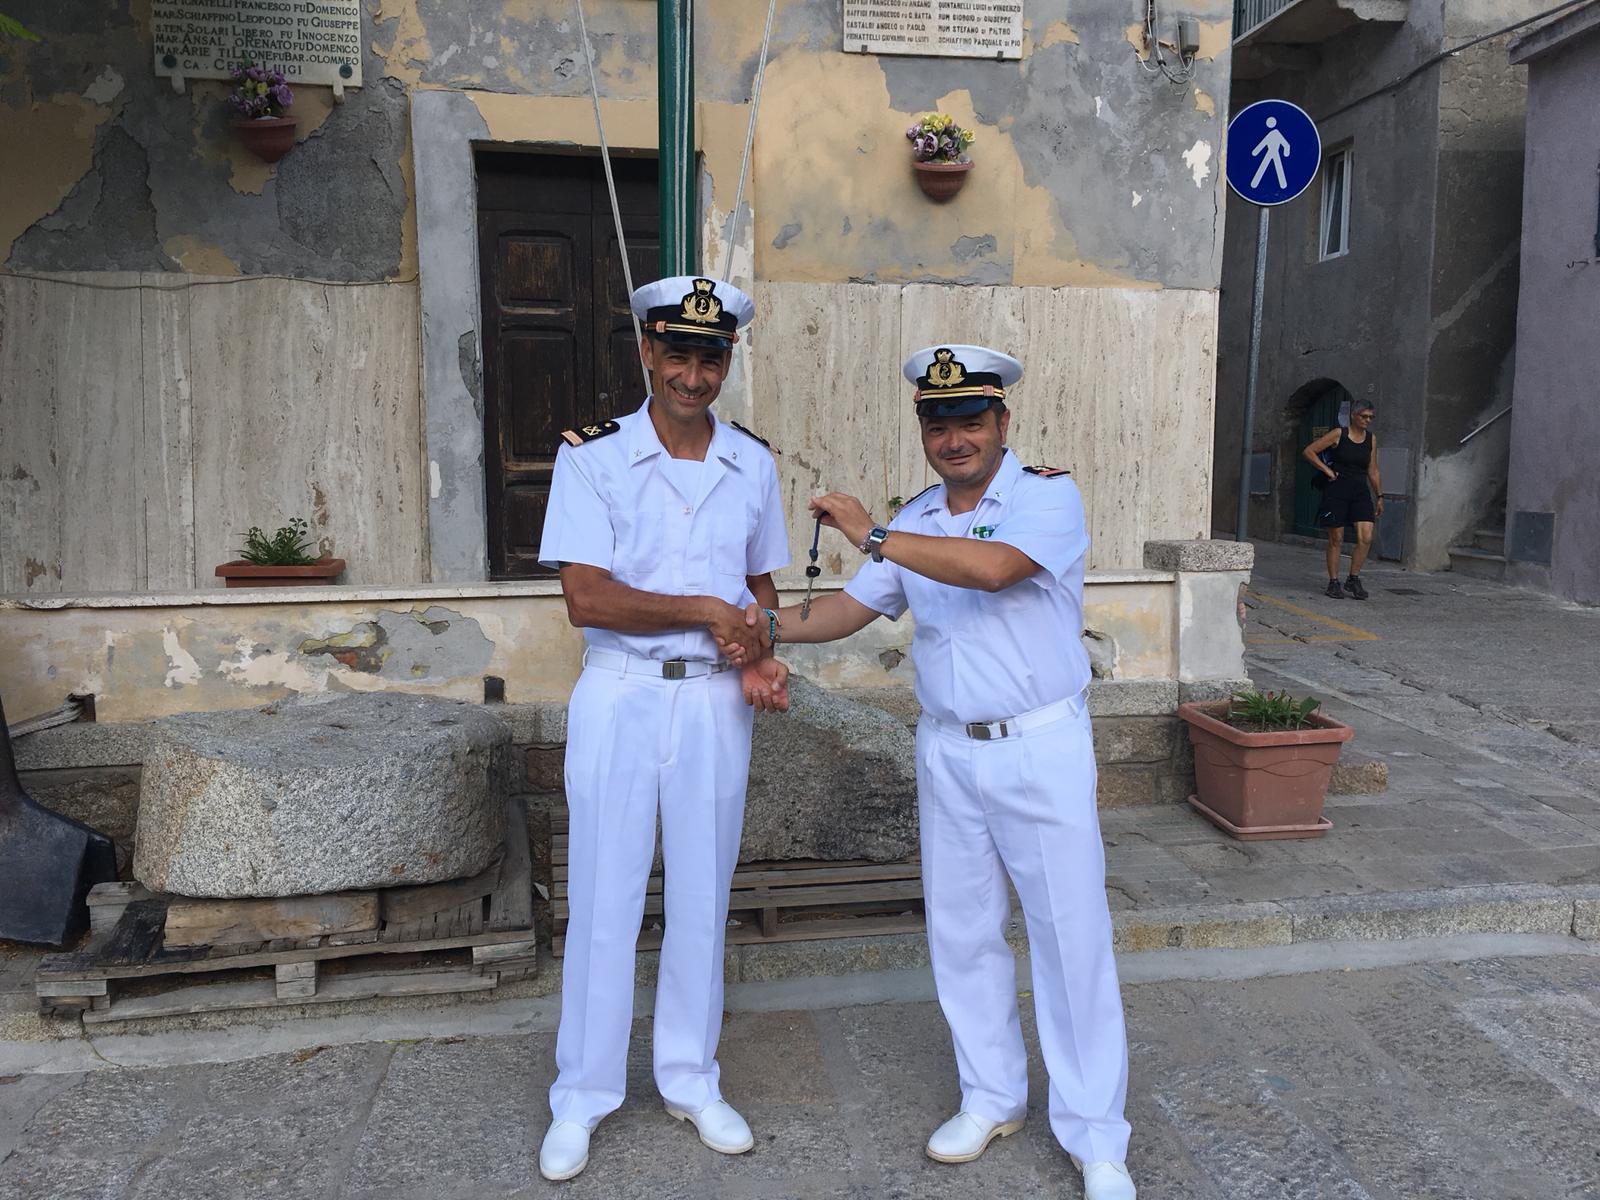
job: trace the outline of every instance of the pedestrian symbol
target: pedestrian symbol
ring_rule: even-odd
[[[1321,139],[1311,118],[1295,104],[1278,100],[1263,100],[1250,105],[1238,113],[1230,123],[1226,143],[1226,169],[1229,184],[1241,198],[1263,206],[1279,205],[1298,196],[1312,181],[1321,162]]]
[[[1269,117],[1266,122],[1269,131],[1252,151],[1253,155],[1261,156],[1261,163],[1251,181],[1252,189],[1259,187],[1261,180],[1270,165],[1276,172],[1279,190],[1288,189],[1282,161],[1283,156],[1293,152],[1288,140],[1276,128],[1278,123],[1276,117]]]

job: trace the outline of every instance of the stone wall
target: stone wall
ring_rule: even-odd
[[[247,528],[305,515],[318,542],[348,560],[349,583],[477,582],[486,578],[481,376],[471,151],[474,145],[589,152],[596,145],[581,49],[568,0],[466,7],[429,0],[366,0],[364,84],[335,105],[327,88],[298,89],[299,143],[276,165],[254,160],[229,129],[221,82],[191,81],[182,96],[152,73],[148,6],[113,0],[94,23],[67,9],[25,12],[42,41],[9,43],[0,70],[0,161],[28,164],[0,197],[0,421],[27,434],[0,449],[0,593],[139,592],[205,586]],[[732,274],[758,291],[763,314],[737,358],[721,411],[756,427],[785,452],[788,519],[799,543],[804,490],[818,480],[884,501],[918,491],[925,472],[903,419],[909,396],[893,368],[905,350],[935,340],[993,339],[1028,362],[1015,431],[1025,455],[1072,468],[1096,501],[1094,566],[1137,566],[1142,539],[1203,534],[1222,191],[1218,171],[1229,55],[1227,0],[1195,0],[1202,41],[1193,86],[1178,89],[1147,71],[1139,5],[1077,6],[1026,0],[1023,59],[1004,62],[842,54],[839,0],[791,0],[780,6]],[[765,7],[740,0],[701,0],[697,86],[705,267],[722,270]],[[654,6],[641,0],[589,0],[590,29],[608,133],[619,152],[652,153],[655,143]],[[947,110],[979,132],[972,183],[953,203],[933,205],[914,186],[903,131],[916,111]],[[1184,470],[1151,469],[1178,455]]]
[[[1525,73],[1506,62],[1507,37],[1485,42],[1421,69],[1441,52],[1548,7],[1538,1],[1412,0],[1404,24],[1362,23],[1309,49],[1317,57],[1234,88],[1233,110],[1268,95],[1297,102],[1318,118],[1325,153],[1348,147],[1352,157],[1348,254],[1324,260],[1318,251],[1322,182],[1271,215],[1253,451],[1270,454],[1269,493],[1250,500],[1250,530],[1259,537],[1293,532],[1302,417],[1308,405],[1333,384],[1378,407],[1377,435],[1385,494],[1404,499],[1388,506],[1379,542],[1411,567],[1438,569],[1460,532],[1492,513],[1504,486],[1507,434],[1503,421],[1462,447],[1459,438],[1509,402],[1520,218],[1520,153]],[[1236,518],[1258,210],[1230,199],[1226,232],[1218,357],[1213,529],[1232,530]]]
[[[1574,168],[1569,147],[1595,144],[1594,80],[1600,68],[1600,12],[1585,8],[1526,39],[1517,57],[1530,65],[1520,303],[1517,321],[1516,407],[1510,418],[1509,578],[1589,605],[1600,605],[1600,555],[1595,546],[1600,526],[1600,476],[1594,469],[1594,448],[1600,444],[1600,408],[1594,404],[1595,380],[1600,377],[1600,291],[1594,278],[1600,270],[1600,245],[1596,245],[1596,182],[1591,172]],[[1534,534],[1548,520],[1549,539]]]

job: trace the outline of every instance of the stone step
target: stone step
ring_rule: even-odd
[[[1497,581],[1503,580],[1507,561],[1504,555],[1491,553],[1470,546],[1453,546],[1448,549],[1452,570],[1460,574],[1482,579]]]
[[[1496,529],[1479,529],[1474,531],[1472,541],[1472,548],[1496,555],[1504,556],[1505,550],[1505,532],[1503,527]]]

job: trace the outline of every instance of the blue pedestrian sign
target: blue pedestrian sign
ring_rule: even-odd
[[[1247,201],[1264,206],[1282,205],[1298,196],[1313,181],[1321,162],[1321,141],[1314,122],[1304,110],[1287,101],[1271,99],[1251,103],[1230,120],[1225,147],[1227,181],[1234,192]]]

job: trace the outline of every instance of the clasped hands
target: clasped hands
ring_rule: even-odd
[[[732,605],[721,606],[708,626],[721,654],[740,669],[744,699],[759,712],[786,712],[790,707],[787,684],[789,667],[773,655],[767,616],[761,605],[752,603],[741,612]],[[854,545],[859,545],[875,525],[873,519],[858,499],[845,493],[832,492],[810,499],[809,509],[822,524],[838,530]]]

